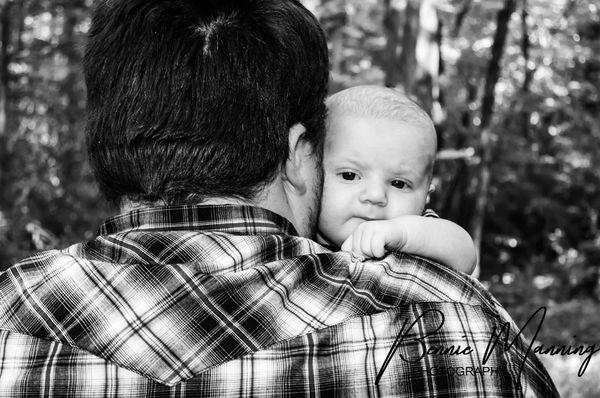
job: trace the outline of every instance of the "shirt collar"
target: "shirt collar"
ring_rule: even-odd
[[[263,208],[244,205],[183,205],[181,206],[161,206],[140,208],[107,219],[99,228],[98,235],[110,235],[133,231],[175,231],[179,230],[223,232],[235,234],[242,234],[261,235],[276,234],[299,235],[292,224],[285,218],[273,212]]]

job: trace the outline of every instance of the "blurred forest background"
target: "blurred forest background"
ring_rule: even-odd
[[[600,221],[600,4],[595,0],[303,0],[304,4],[316,14],[328,35],[331,59],[331,92],[359,84],[376,84],[400,88],[416,98],[433,116],[439,135],[439,150],[432,207],[444,217],[458,222],[472,234],[479,248],[482,267],[479,277],[521,325],[542,304],[549,309],[546,321],[538,339],[545,344],[572,345],[600,343]],[[93,237],[100,222],[112,212],[99,194],[87,164],[84,138],[85,97],[81,63],[92,0],[0,0],[0,271],[34,251],[60,247]],[[583,358],[544,357],[546,364],[564,396],[600,396],[599,359],[594,357],[583,379],[575,376]]]

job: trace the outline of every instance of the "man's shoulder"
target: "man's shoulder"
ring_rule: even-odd
[[[7,279],[16,275],[21,274],[31,277],[35,275],[42,275],[47,274],[49,268],[66,264],[72,262],[80,260],[79,256],[73,252],[69,253],[69,248],[62,250],[53,249],[36,253],[15,263],[0,273],[0,281]],[[0,282],[0,288],[2,285]]]
[[[366,289],[376,294],[382,294],[382,299],[394,306],[428,302],[451,302],[482,307],[491,314],[505,318],[505,312],[497,301],[478,280],[445,265],[437,263],[429,259],[398,252],[393,252],[380,259],[373,259],[365,260],[346,252],[336,252],[324,251],[316,255],[321,259],[321,265],[345,274],[353,285],[361,289]]]
[[[271,243],[254,247],[265,247],[274,254],[263,256],[254,251],[240,264],[228,265],[254,245],[239,245],[240,252],[220,257],[224,267],[211,274],[202,264],[192,263],[157,264],[137,263],[119,264],[86,259],[73,250],[45,252],[24,261],[0,276],[0,329],[26,335],[29,342],[45,339],[103,358],[121,368],[131,369],[145,379],[153,379],[170,386],[189,379],[205,380],[203,375],[233,383],[227,370],[254,355],[279,370],[282,358],[293,358],[294,366],[313,363],[313,359],[297,358],[297,352],[337,352],[349,365],[348,376],[366,365],[355,358],[369,357],[366,351],[374,350],[385,356],[407,318],[416,328],[422,324],[432,333],[436,330],[440,313],[446,321],[439,334],[451,344],[459,341],[465,329],[477,325],[476,335],[480,337],[499,323],[495,301],[477,281],[454,270],[421,258],[394,253],[379,261],[363,261],[343,252],[333,253],[307,240],[279,235],[272,238],[264,236],[260,239]],[[121,336],[138,336],[140,319],[146,319],[152,313],[153,325],[164,325],[160,340],[163,350],[156,352],[154,341],[136,341],[135,345],[121,344]],[[323,377],[329,377],[329,361],[318,365]],[[214,240],[223,244],[236,239],[228,234]],[[384,358],[379,355],[372,369],[381,368]],[[214,336],[229,336],[215,344]],[[165,368],[165,355],[174,360]],[[394,375],[393,363],[385,375]],[[179,323],[182,319],[189,320],[183,329]],[[198,354],[188,363],[190,351]],[[334,346],[328,348],[325,342],[334,342]],[[328,354],[317,358],[334,358]],[[315,370],[306,368],[307,375]],[[304,347],[301,351],[294,344]]]

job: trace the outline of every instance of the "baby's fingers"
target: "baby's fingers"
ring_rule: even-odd
[[[353,234],[352,234],[343,242],[340,248],[341,251],[351,252],[352,251],[353,239]]]
[[[383,257],[385,253],[385,243],[384,236],[379,231],[377,223],[363,223],[359,228],[361,229],[360,246],[360,250],[365,256],[370,257]]]
[[[363,246],[362,243],[365,237],[365,231],[361,224],[359,225],[352,235],[352,242],[351,251],[357,255],[368,258],[369,254],[363,250]]]
[[[341,247],[341,251],[351,252],[356,255],[363,258],[366,254],[361,249],[361,244],[363,237],[363,229],[359,226],[343,243]]]
[[[385,253],[385,242],[384,235],[380,233],[377,229],[375,224],[364,229],[362,234],[361,241],[361,250],[364,255],[368,257],[372,257],[379,258],[383,257]]]
[[[384,235],[378,232],[374,232],[372,235],[370,244],[371,248],[372,256],[378,258],[383,258],[386,252],[385,245],[385,240]]]
[[[380,231],[376,222],[367,222],[358,226],[354,231],[351,236],[346,239],[341,246],[341,250],[351,252],[358,256],[371,258],[375,257],[380,258],[385,255],[385,235]]]

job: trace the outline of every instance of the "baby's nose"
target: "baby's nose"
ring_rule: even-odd
[[[380,184],[370,184],[364,187],[359,199],[364,203],[369,203],[373,205],[383,206],[387,205],[387,192],[384,186]]]

